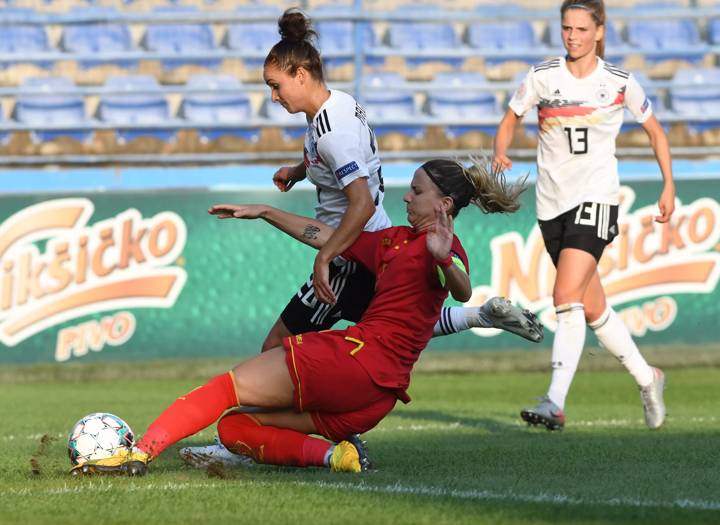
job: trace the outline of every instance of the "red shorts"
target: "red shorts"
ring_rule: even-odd
[[[358,344],[349,340],[345,329],[321,332],[311,332],[285,338],[283,344],[286,350],[286,362],[295,387],[294,398],[294,409],[299,412],[309,412],[319,432],[328,438],[338,442],[352,434],[366,432],[376,426],[393,408],[397,400],[396,392],[376,385],[366,371],[351,354]]]

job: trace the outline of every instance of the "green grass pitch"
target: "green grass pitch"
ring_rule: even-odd
[[[115,477],[75,479],[67,475],[66,434],[76,420],[92,411],[108,411],[125,418],[138,434],[176,397],[203,382],[199,379],[154,377],[146,368],[142,379],[6,381],[0,390],[0,524],[217,523],[384,523],[473,524],[558,523],[720,523],[720,391],[717,368],[666,369],[668,380],[666,395],[669,415],[665,427],[652,433],[644,428],[638,391],[629,375],[620,370],[579,372],[568,400],[566,429],[561,434],[524,426],[517,416],[520,409],[546,390],[548,373],[415,373],[411,390],[412,404],[401,406],[365,437],[378,470],[360,475],[335,474],[319,469],[298,469],[258,466],[248,469],[211,472],[189,469],[177,458],[177,445],[151,464],[147,477],[134,479]],[[202,444],[213,438],[213,427],[183,442]]]

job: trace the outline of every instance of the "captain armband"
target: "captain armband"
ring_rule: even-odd
[[[448,268],[453,264],[459,268],[462,272],[468,274],[464,264],[460,258],[460,257],[451,252],[451,254],[445,259],[441,261],[436,261],[436,269],[441,286],[445,287],[446,282],[446,278],[443,269]]]

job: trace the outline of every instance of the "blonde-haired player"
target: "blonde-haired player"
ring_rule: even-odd
[[[509,169],[512,165],[507,153],[515,126],[524,113],[537,105],[539,118],[538,173],[536,188],[537,216],[546,247],[557,269],[553,298],[558,320],[552,351],[552,380],[547,394],[536,407],[523,410],[520,416],[530,424],[543,424],[550,430],[563,428],[565,400],[583,349],[587,323],[605,348],[617,357],[634,377],[640,388],[647,426],[652,429],[660,427],[665,419],[663,371],[648,365],[619,317],[607,303],[597,270],[597,264],[605,247],[618,234],[617,225],[619,182],[615,143],[627,108],[647,133],[664,180],[663,190],[658,201],[658,222],[667,222],[674,210],[675,192],[668,141],[652,110],[652,105],[632,74],[604,61],[605,11],[602,0],[565,0],[561,6],[562,38],[567,54],[532,67],[514,95],[496,133],[495,158],[500,168]]]

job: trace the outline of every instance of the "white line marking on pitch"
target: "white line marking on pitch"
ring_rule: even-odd
[[[476,424],[457,421],[448,423],[423,423],[391,426],[387,424],[373,430],[373,434],[393,431],[414,432],[420,432],[432,430],[455,430],[463,428],[485,428],[485,424]],[[628,419],[610,419],[608,420],[572,420],[569,426],[588,427],[625,427],[635,425],[644,426],[643,420],[639,419],[634,420]],[[706,417],[672,418],[668,421],[672,424],[693,423],[705,424],[710,423],[717,423],[720,419],[719,417]],[[0,436],[0,442],[6,442],[20,440],[39,441],[45,434],[39,434],[16,435],[12,434]],[[194,437],[212,437],[213,432],[202,431]],[[66,438],[66,433],[48,434],[53,439]],[[518,421],[512,421],[513,426],[526,427],[525,423]],[[503,423],[503,419],[496,419],[495,423]]]
[[[392,426],[388,424],[373,430],[372,432],[388,432],[392,431],[419,432],[430,430],[456,430],[460,428],[481,428],[487,426],[483,423],[470,423],[457,421],[449,423],[436,423],[396,425]],[[623,427],[635,425],[644,426],[643,420],[639,418],[634,420],[630,419],[588,420],[572,420],[569,426],[588,427]],[[718,417],[693,417],[689,418],[671,418],[670,423],[714,423],[718,422]],[[526,424],[518,420],[512,422],[512,425],[525,428]],[[495,422],[499,423],[503,423],[502,419],[496,419]]]
[[[644,508],[675,508],[695,510],[720,510],[720,501],[681,499],[669,501],[655,501],[624,497],[604,499],[589,499],[549,493],[528,494],[483,490],[463,490],[429,486],[408,486],[398,483],[391,485],[372,485],[362,481],[358,483],[293,481],[288,483],[300,487],[396,495],[443,497],[473,501],[490,501],[551,504],[555,505],[629,507]],[[116,486],[111,482],[98,482],[73,486],[65,484],[61,487],[37,491],[26,488],[20,489],[6,489],[5,494],[16,496],[35,496],[39,494],[59,495],[70,494],[79,494],[91,492],[101,493],[113,491],[118,492],[147,492],[168,491],[172,492],[201,489],[215,489],[223,488],[223,482],[211,483],[206,482],[196,483],[188,482],[180,483],[172,482],[137,485]],[[242,481],[232,480],[233,486],[246,485],[274,487],[283,482],[274,483],[265,481]]]

